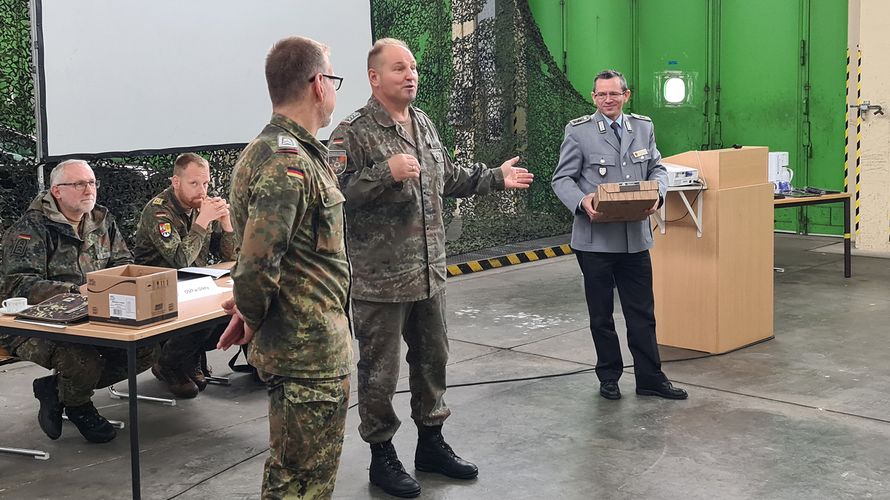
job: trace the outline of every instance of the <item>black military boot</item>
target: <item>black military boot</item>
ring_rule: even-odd
[[[91,442],[98,443],[104,443],[112,440],[116,435],[116,431],[109,421],[100,415],[91,401],[83,405],[73,407],[69,406],[65,411],[70,421],[74,423],[84,438]]]
[[[195,382],[179,369],[171,369],[162,365],[159,361],[153,365],[151,369],[152,374],[159,380],[163,382],[167,385],[169,391],[174,394],[177,398],[186,399],[195,398],[199,392],[199,388]]]
[[[40,404],[38,415],[38,422],[40,427],[50,439],[56,440],[60,437],[62,430],[62,414],[64,407],[58,396],[57,375],[51,375],[33,380],[33,388],[34,396],[39,400]]]
[[[193,364],[195,365],[189,377],[196,385],[199,391],[203,392],[206,388],[208,384],[207,379],[212,373],[208,364],[207,366],[206,356],[203,352],[202,354],[198,354]]]
[[[442,426],[424,426],[418,425],[418,441],[415,456],[415,467],[418,471],[439,473],[455,479],[472,479],[478,476],[478,469],[476,465],[464,460],[455,454],[452,449],[445,441],[441,433]]]
[[[391,495],[404,498],[415,498],[421,493],[421,487],[417,481],[407,473],[399,460],[395,449],[390,440],[382,443],[375,443],[370,445],[372,457],[369,472],[369,478],[371,483],[379,487]]]

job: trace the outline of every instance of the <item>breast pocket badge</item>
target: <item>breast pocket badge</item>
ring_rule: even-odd
[[[327,160],[329,165],[336,175],[342,174],[346,169],[348,157],[346,150],[328,150]]]

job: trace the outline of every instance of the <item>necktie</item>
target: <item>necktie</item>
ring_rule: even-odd
[[[613,121],[610,125],[620,145],[621,142],[621,127],[617,122]]]

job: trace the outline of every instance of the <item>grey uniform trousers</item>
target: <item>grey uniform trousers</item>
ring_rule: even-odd
[[[428,299],[411,302],[387,303],[353,300],[353,315],[356,337],[359,343],[360,358],[357,366],[359,415],[361,419],[359,430],[361,437],[368,443],[384,442],[392,438],[401,425],[392,404],[399,376],[401,338],[408,346],[406,358],[409,368],[409,385],[411,393],[411,417],[417,424],[427,426],[441,425],[451,413],[444,401],[446,385],[445,369],[449,350],[445,317],[445,293],[441,292]]]

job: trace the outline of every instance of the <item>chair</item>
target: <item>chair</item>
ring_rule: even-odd
[[[29,456],[35,459],[42,460],[47,460],[51,457],[48,452],[37,450],[18,448],[4,447],[0,447],[0,453],[14,454],[15,455]],[[0,346],[0,366],[14,363],[21,360],[10,355],[10,353],[4,348]]]

